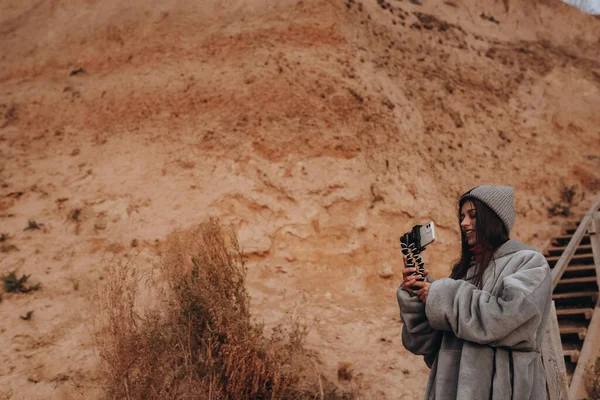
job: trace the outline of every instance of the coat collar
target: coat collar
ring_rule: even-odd
[[[494,261],[508,255],[513,254],[519,251],[524,250],[530,250],[537,251],[531,247],[520,242],[515,240],[509,240],[499,247],[494,254]],[[485,270],[483,277],[483,290],[487,291],[492,293],[495,286],[497,282],[497,278],[500,274],[497,268],[503,268],[494,262]]]
[[[523,250],[531,250],[536,251],[533,248],[521,242],[514,240],[508,240],[495,251],[494,255],[494,259],[498,259],[507,255]]]

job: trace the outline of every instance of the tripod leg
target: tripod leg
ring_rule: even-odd
[[[424,279],[424,264],[420,256],[420,252],[419,251],[416,247],[414,243],[410,243],[410,245],[408,246],[413,258],[414,258],[413,265],[414,266],[415,261],[417,265],[415,274],[413,275],[420,275],[420,279],[419,277],[418,280],[423,281]]]
[[[407,268],[414,268],[415,266],[414,257],[413,259],[412,253],[408,250],[410,250],[410,245],[407,246],[405,242],[401,242],[401,248],[403,253],[406,257],[407,259]],[[414,275],[414,272],[413,274],[410,275]]]

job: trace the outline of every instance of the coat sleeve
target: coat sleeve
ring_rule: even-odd
[[[400,316],[403,323],[402,332],[402,342],[405,348],[414,354],[424,356],[425,362],[430,368],[439,350],[443,332],[433,329],[428,322],[425,312],[425,305],[420,300],[418,296],[414,296],[403,290],[401,285],[397,292],[397,297],[400,309]],[[429,282],[434,280],[428,277]]]
[[[546,308],[545,303],[551,301],[552,286],[549,268],[545,259],[540,253],[529,251],[515,257],[509,263],[516,262],[520,264],[516,271],[502,279],[502,292],[500,296],[493,296],[489,292],[480,290],[469,282],[447,278],[436,281],[431,285],[426,304],[426,314],[431,328],[453,332],[458,338],[480,344],[498,347],[509,347],[515,349],[524,349],[532,347],[535,342],[537,329],[543,318],[542,313]]]

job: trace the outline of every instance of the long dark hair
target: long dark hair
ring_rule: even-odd
[[[468,280],[480,289],[482,288],[484,272],[493,261],[493,255],[496,250],[510,238],[500,218],[487,206],[482,202],[475,198],[463,197],[459,202],[458,213],[459,225],[461,221],[460,215],[462,207],[465,202],[471,201],[475,207],[476,229],[477,244],[481,244],[482,252],[478,258],[479,260],[474,267],[476,271]],[[471,266],[472,254],[465,235],[461,228],[461,257],[454,265],[449,278],[456,279],[466,279],[467,272]]]

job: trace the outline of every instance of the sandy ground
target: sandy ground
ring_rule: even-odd
[[[403,350],[395,292],[401,280],[397,237],[418,222],[435,221],[439,238],[424,257],[434,276],[446,276],[459,250],[455,203],[460,193],[481,183],[514,185],[518,215],[513,236],[541,250],[564,223],[585,211],[600,192],[600,20],[556,1],[404,1],[172,0],[149,6],[147,1],[30,1],[0,0],[0,233],[10,234],[0,251],[0,273],[25,273],[43,289],[29,294],[4,294],[0,307],[0,392],[18,399],[98,398],[102,392],[97,356],[93,349],[90,296],[102,282],[106,264],[135,255],[140,270],[158,261],[155,248],[168,234],[216,215],[235,229],[250,263],[248,280],[254,314],[268,326],[288,321],[294,310],[312,324],[307,344],[322,356],[321,372],[335,382],[339,363],[350,363],[354,379],[338,383],[368,399],[419,399],[423,394],[428,371],[421,359]],[[561,190],[575,185],[570,217],[548,215],[548,208],[561,202]],[[31,219],[42,225],[40,230],[24,230]],[[30,320],[19,318],[33,310]]]

